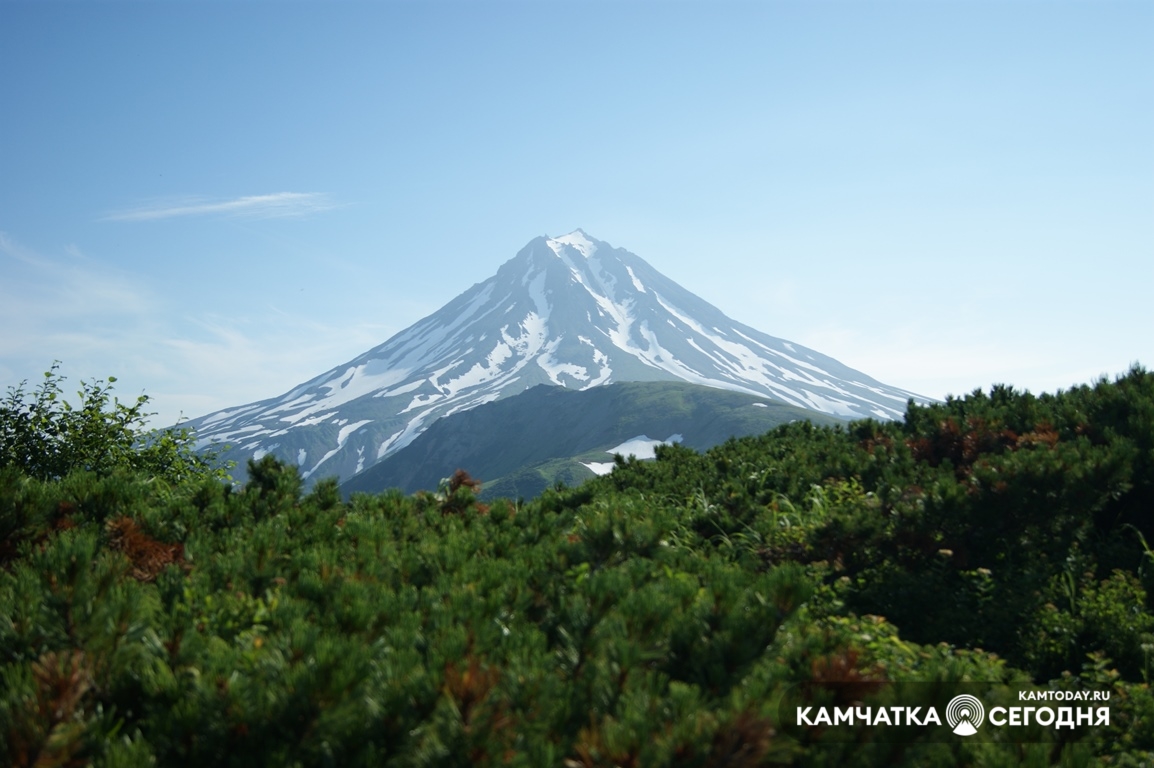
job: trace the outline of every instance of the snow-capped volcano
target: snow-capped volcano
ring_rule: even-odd
[[[299,465],[305,478],[332,475],[347,478],[409,443],[437,418],[518,393],[543,382],[579,390],[619,381],[679,380],[759,395],[846,418],[900,418],[912,393],[885,385],[822,354],[743,326],[657,271],[640,257],[576,231],[559,238],[536,237],[486,281],[473,286],[433,314],[353,360],[304,383],[280,397],[214,413],[189,422],[201,444],[230,444],[229,454],[242,468],[246,459],[272,453]]]

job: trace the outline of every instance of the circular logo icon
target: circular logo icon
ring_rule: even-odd
[[[971,695],[961,694],[951,699],[946,708],[946,719],[955,734],[965,736],[974,735],[984,720],[984,707],[979,699]]]

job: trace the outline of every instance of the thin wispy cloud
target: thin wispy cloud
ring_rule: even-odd
[[[295,310],[262,304],[224,315],[202,309],[198,300],[183,304],[164,277],[123,270],[71,243],[47,253],[28,246],[0,229],[0,394],[23,381],[35,381],[56,360],[63,361],[62,372],[69,380],[67,395],[76,390],[71,383],[117,376],[116,393],[128,399],[144,391],[151,399],[147,409],[157,413],[150,423],[157,428],[174,424],[180,419],[274,396],[391,337],[400,327],[356,322],[353,314],[326,321]]]
[[[297,218],[328,210],[335,207],[326,194],[318,193],[280,192],[272,194],[247,196],[226,200],[213,200],[202,198],[189,198],[161,201],[107,214],[101,220],[126,222],[159,220],[172,218],[215,215],[244,218]]]
[[[64,246],[64,257],[45,255],[21,244],[0,230],[0,270],[6,278],[0,282],[0,337],[0,349],[13,342],[15,334],[2,334],[6,328],[30,328],[45,325],[60,325],[71,328],[83,317],[88,324],[94,318],[117,318],[142,316],[157,310],[158,300],[137,276],[116,267],[90,259],[75,245]]]
[[[70,244],[53,253],[43,253],[22,244],[0,230],[0,356],[0,392],[29,380],[35,382],[54,360],[64,361],[63,373],[70,381],[64,394],[67,399],[74,390],[72,382],[117,376],[126,382],[119,392],[131,397],[152,380],[135,374],[138,360],[151,361],[158,358],[151,338],[158,333],[157,320],[164,303],[139,275],[85,255],[79,247]]]

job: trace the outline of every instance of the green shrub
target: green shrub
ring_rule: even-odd
[[[0,471],[0,765],[539,766],[1141,765],[1154,753],[1154,700],[1149,687],[1154,621],[1149,609],[1148,515],[1151,376],[1134,370],[1117,381],[1036,398],[1004,388],[910,411],[905,424],[860,422],[839,430],[792,424],[758,438],[732,441],[702,455],[681,448],[661,449],[656,462],[621,461],[613,473],[575,489],[553,488],[531,503],[479,502],[466,482],[412,498],[395,492],[342,500],[331,482],[305,492],[297,469],[267,457],[251,464],[244,488],[222,484],[210,467],[188,464],[189,478],[127,456],[153,449],[147,439],[118,444],[113,423],[106,454],[79,452],[52,472],[23,456]],[[1110,690],[1111,724],[1071,734],[1036,733],[1040,743],[934,742],[924,733],[892,745],[861,725],[842,733],[784,727],[778,705],[789,695],[834,698],[848,685],[855,699],[886,701],[896,682],[978,683],[999,703],[1009,685]],[[39,407],[18,396],[8,415],[57,412],[53,425],[71,423],[46,397]],[[72,428],[44,431],[41,439],[85,443]]]
[[[195,452],[191,434],[185,430],[171,429],[155,431],[147,428],[149,396],[141,394],[130,406],[112,395],[113,376],[104,381],[82,382],[76,406],[61,398],[63,378],[57,372],[60,363],[54,363],[36,390],[28,393],[26,381],[10,389],[0,405],[0,466],[14,467],[29,476],[41,479],[58,479],[76,470],[106,474],[118,469],[144,472],[171,483],[178,483],[208,474],[227,479],[227,468],[215,467],[211,456]]]

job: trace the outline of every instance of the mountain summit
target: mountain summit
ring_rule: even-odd
[[[226,455],[239,463],[271,453],[298,465],[306,478],[334,474],[346,479],[410,443],[437,418],[513,395],[541,383],[583,389],[620,381],[684,381],[761,396],[845,418],[900,418],[912,393],[885,385],[822,354],[743,326],[654,269],[640,257],[591,237],[579,229],[562,237],[537,237],[487,279],[382,344],[276,398],[217,412],[188,422],[201,444],[226,443],[233,446]]]

